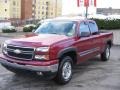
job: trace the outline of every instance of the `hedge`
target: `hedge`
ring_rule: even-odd
[[[6,26],[2,28],[2,32],[5,33],[12,33],[17,31],[15,27],[13,26]]]
[[[120,29],[120,19],[109,20],[105,19],[106,20],[100,19],[92,19],[95,20],[97,24],[99,29],[103,29],[107,30],[114,29]]]
[[[41,24],[42,23],[37,23],[35,27],[36,30]]]
[[[23,32],[31,32],[35,29],[35,25],[28,25],[23,28]]]
[[[96,19],[92,18],[92,20],[96,21],[97,24],[99,29],[111,30],[112,29],[120,29],[120,19],[111,19],[113,20],[109,19]],[[38,28],[39,27],[41,23],[39,23],[35,26],[36,25],[30,25],[26,26],[23,28],[23,32],[32,32],[32,30]]]
[[[12,33],[17,31],[15,29],[9,30],[11,29],[2,29],[2,32],[5,33]]]

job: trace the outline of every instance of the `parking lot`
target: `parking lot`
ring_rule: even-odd
[[[74,72],[73,78],[69,84],[62,86],[58,85],[51,80],[46,80],[36,75],[34,75],[30,73],[21,75],[17,75],[13,73],[8,71],[0,65],[0,90],[120,90],[120,55],[119,57],[120,50],[120,46],[113,46],[111,50],[111,56],[109,61],[108,62],[104,62],[100,61],[99,56],[92,59],[75,67]],[[5,40],[10,39],[8,38],[0,37],[0,41],[2,42]]]

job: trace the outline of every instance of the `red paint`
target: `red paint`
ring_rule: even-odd
[[[89,7],[89,0],[84,0],[84,5],[85,7]]]
[[[80,0],[77,0],[77,7],[81,6],[80,5]]]
[[[96,8],[97,4],[97,0],[94,0],[94,5]]]

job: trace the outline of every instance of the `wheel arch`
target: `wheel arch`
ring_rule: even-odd
[[[73,62],[73,64],[76,64],[77,62],[77,50],[74,48],[68,48],[61,50],[58,54],[58,58],[60,63],[62,59],[62,58],[66,56],[70,56],[72,58]]]
[[[113,42],[111,40],[108,40],[106,44],[110,46],[111,48],[113,44]]]

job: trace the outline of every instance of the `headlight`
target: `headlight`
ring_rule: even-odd
[[[40,47],[35,50],[38,52],[48,52],[49,51],[49,47]]]
[[[6,42],[5,44],[4,42],[2,45],[2,48],[6,48],[7,46]]]
[[[8,44],[4,43],[2,45],[2,50],[4,54],[7,54],[7,49],[6,51],[7,47],[7,45]]]
[[[35,55],[35,59],[40,60],[49,60],[49,55]]]

